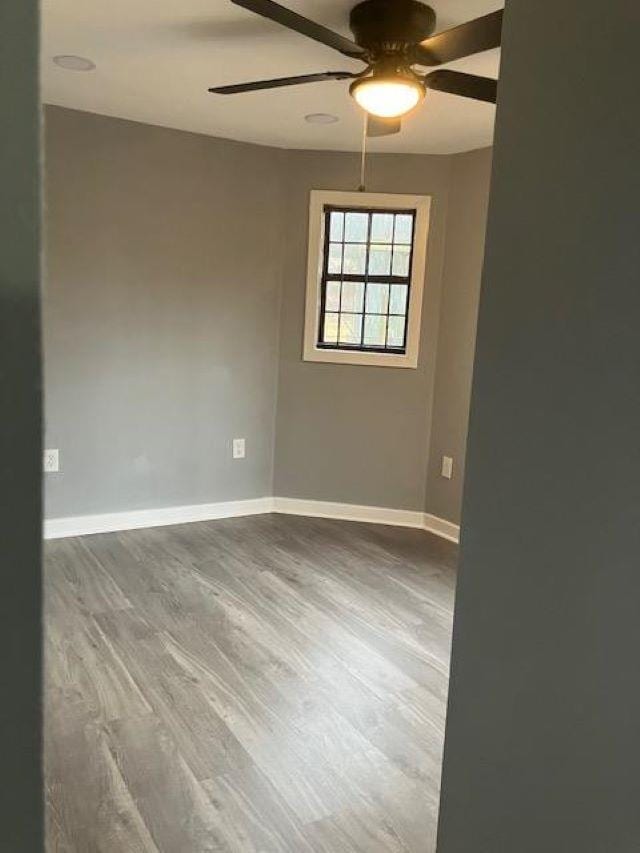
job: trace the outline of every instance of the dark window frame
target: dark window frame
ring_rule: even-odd
[[[320,289],[320,307],[316,332],[316,346],[321,350],[400,355],[406,355],[409,324],[409,318],[417,217],[417,208],[346,206],[324,204],[323,209],[324,237]],[[408,244],[410,249],[407,276],[381,275],[369,275],[368,270],[369,254],[371,245],[391,245],[393,251],[394,244],[371,243],[371,230],[372,214],[410,215],[412,219],[412,227],[411,240]],[[330,218],[333,212],[346,213],[368,213],[367,240],[355,245],[366,245],[365,270],[364,274],[329,273],[328,268],[330,244]],[[364,283],[363,312],[337,312],[339,319],[344,313],[362,317],[361,344],[350,344],[340,343],[338,330],[338,339],[335,343],[323,341],[326,310],[326,299],[327,283],[336,281],[342,283],[351,281]],[[389,307],[385,314],[366,313],[366,297],[368,283],[397,284],[408,287],[404,314],[390,314]],[[385,340],[388,335],[389,317],[399,316],[404,318],[403,341],[402,346],[390,346],[385,342],[384,347],[364,343],[365,321],[366,316],[386,316]],[[347,244],[343,234],[342,247]]]

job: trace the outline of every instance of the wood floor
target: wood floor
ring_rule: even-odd
[[[456,546],[417,530],[267,514],[246,518],[46,542],[46,714],[45,743],[48,853],[203,853],[208,850],[253,853],[376,853],[380,851],[432,853],[434,845],[447,686],[456,556]]]

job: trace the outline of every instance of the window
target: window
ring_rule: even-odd
[[[429,202],[429,197],[313,191],[311,195],[308,281],[304,356],[306,360],[403,367],[417,367]]]
[[[364,210],[360,208],[341,208],[325,205],[323,268],[317,346],[324,348],[337,348],[361,351],[405,353],[408,300],[415,216],[415,210]]]

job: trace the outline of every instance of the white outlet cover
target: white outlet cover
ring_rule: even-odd
[[[59,449],[45,449],[44,451],[43,464],[44,472],[51,473],[59,472]]]
[[[234,459],[241,459],[245,458],[246,453],[245,438],[237,438],[233,440],[232,449],[232,454]]]
[[[442,459],[441,476],[447,479],[452,479],[453,469],[453,457],[443,456]]]

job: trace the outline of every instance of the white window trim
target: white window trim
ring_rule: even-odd
[[[419,354],[422,307],[425,275],[431,196],[415,195],[312,190],[310,194],[307,281],[303,357],[304,361],[403,368],[417,368]],[[406,350],[405,354],[361,352],[320,348],[317,344],[321,290],[324,238],[324,221],[323,210],[325,205],[376,208],[407,208],[416,210],[413,257],[408,313]]]

